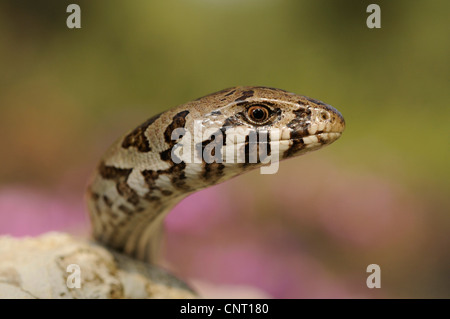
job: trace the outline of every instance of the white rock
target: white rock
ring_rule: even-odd
[[[117,253],[113,253],[97,244],[62,233],[49,233],[35,238],[15,238],[7,236],[0,237],[0,298],[196,298],[197,296],[187,285],[160,268],[137,261]],[[72,264],[78,265],[80,270],[80,288],[69,288],[67,284],[67,278],[74,273],[67,271],[67,267]]]

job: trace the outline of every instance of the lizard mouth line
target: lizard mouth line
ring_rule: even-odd
[[[312,145],[316,144],[318,145],[331,143],[338,139],[342,134],[342,132],[338,132],[326,132],[308,135],[301,137],[292,138],[267,141],[242,142],[236,143],[229,143],[228,140],[226,144],[222,145],[222,147],[236,147],[236,148],[248,146],[249,144],[254,145],[262,145],[269,144],[273,145],[273,144],[277,143],[285,145],[289,145],[291,143],[295,144],[296,143],[301,142],[306,145]]]
[[[336,139],[342,135],[342,132],[334,131],[330,131],[332,132],[324,132],[313,134],[306,135],[302,137],[299,137],[287,139],[281,139],[278,141],[298,141],[314,137],[326,138],[333,137]]]
[[[236,146],[241,146],[249,144],[267,144],[279,142],[280,143],[295,142],[293,143],[298,142],[302,140],[304,144],[309,144],[308,141],[313,140],[315,138],[328,141],[333,141],[339,138],[342,134],[342,132],[334,131],[330,131],[332,132],[325,132],[313,134],[306,135],[302,137],[283,139],[267,141],[244,142],[236,143],[228,143],[223,146],[231,145]]]

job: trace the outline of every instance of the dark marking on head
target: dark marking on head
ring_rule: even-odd
[[[166,143],[170,145],[170,147],[171,147],[176,144],[176,140],[172,140],[172,133],[175,129],[180,128],[184,128],[184,127],[186,123],[186,116],[190,113],[188,112],[190,111],[186,110],[178,113],[172,118],[172,122],[169,124],[164,132],[164,138]]]
[[[226,118],[221,129],[234,127],[241,124],[238,119],[237,119],[235,115],[234,115],[230,117]]]
[[[161,160],[166,161],[171,161],[171,154],[172,148],[170,148],[166,150],[161,152],[160,155]]]
[[[302,138],[298,138],[293,140],[293,144],[284,152],[283,157],[283,158],[287,158],[292,156],[293,155],[298,151],[304,148],[305,145],[303,140]]]
[[[216,110],[214,111],[213,111],[209,114],[214,115],[221,115],[222,114],[220,110]]]
[[[237,126],[241,125],[241,123],[236,116],[237,115],[234,115],[230,117],[226,118],[221,128],[220,129],[221,134],[222,132],[223,138],[223,145],[226,145],[226,140],[227,134],[226,132],[227,130]]]
[[[249,91],[244,91],[240,97],[235,100],[236,102],[239,101],[243,101],[253,96],[254,95],[254,91],[252,90],[247,90]]]
[[[245,138],[244,151],[245,161],[242,166],[246,167],[252,164],[256,164],[258,160],[258,156],[257,154],[258,150],[257,137],[252,136],[252,138],[250,138],[252,134],[254,134],[257,132],[250,132]]]
[[[173,140],[172,137],[173,131],[180,128],[184,129],[186,122],[186,117],[190,111],[186,110],[178,113],[173,117],[171,124],[169,124],[164,132],[164,138],[167,144],[169,144],[169,149],[160,152],[160,158],[164,161],[168,161],[172,164],[174,160],[180,160],[178,157],[175,159],[172,158],[172,154],[173,147],[178,146],[176,142],[178,140]]]
[[[263,131],[258,131],[258,157],[260,161],[263,161],[271,155],[270,135],[270,131],[269,130],[265,130]]]
[[[139,152],[147,152],[152,151],[148,140],[146,136],[145,137],[145,132],[149,126],[155,122],[159,118],[161,114],[157,114],[139,126],[130,133],[125,137],[122,143],[122,148],[136,147]]]
[[[226,97],[231,95],[235,92],[237,91],[235,89],[233,90],[223,96],[227,96]]]
[[[296,116],[294,119],[289,122],[286,126],[291,129],[290,139],[295,139],[309,135],[308,129],[310,125],[311,115],[312,113],[310,108],[308,107],[301,107],[297,110],[293,111],[293,112]]]
[[[222,162],[222,150],[225,143],[226,134],[219,130],[212,134],[209,138],[203,141],[196,144],[195,147],[198,156],[202,158],[202,160],[209,163],[214,162]]]
[[[290,139],[294,140],[297,139],[305,137],[309,135],[310,135],[308,129],[309,125],[305,127],[303,127],[298,125],[292,129],[290,133]]]
[[[309,119],[310,119],[311,113],[311,108],[301,107],[297,110],[295,110],[292,112],[296,115],[296,119],[299,120],[307,118],[309,115]]]
[[[275,108],[274,107],[273,112],[278,120],[280,120],[282,115],[282,111],[281,108]],[[274,121],[270,122],[272,124],[273,122]]]
[[[264,129],[259,129],[261,130],[252,131],[245,137],[244,148],[244,155],[245,161],[242,166],[245,168],[253,164],[261,163],[264,160],[271,155],[270,134],[270,130]]]
[[[329,144],[329,140],[324,139],[321,135],[316,135],[317,138],[319,143],[322,145],[324,145]]]

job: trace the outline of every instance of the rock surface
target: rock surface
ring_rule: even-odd
[[[18,239],[6,236],[0,238],[0,298],[197,298],[196,294],[184,283],[158,267],[149,265],[110,251],[97,244],[62,233],[48,233],[38,237]],[[76,287],[79,282],[79,288]]]

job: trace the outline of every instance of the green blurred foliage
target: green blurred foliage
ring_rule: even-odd
[[[74,180],[76,190],[80,189],[98,158],[110,142],[127,130],[156,113],[206,94],[234,85],[261,85],[277,87],[325,101],[342,111],[347,123],[346,132],[336,144],[314,155],[314,159],[327,158],[341,168],[356,174],[371,174],[396,183],[424,201],[431,216],[424,217],[430,228],[436,230],[421,249],[448,245],[449,210],[450,170],[449,166],[450,38],[449,19],[450,1],[349,1],[318,0],[310,1],[207,0],[129,1],[76,1],[82,9],[82,29],[70,31],[65,24],[67,5],[75,1],[7,1],[0,2],[0,143],[2,150],[0,157],[0,184],[29,183],[41,186],[58,185],[64,179]],[[366,6],[374,2],[381,6],[382,29],[366,28]],[[430,262],[439,274],[448,274],[448,258]],[[441,286],[437,291],[449,289]]]

